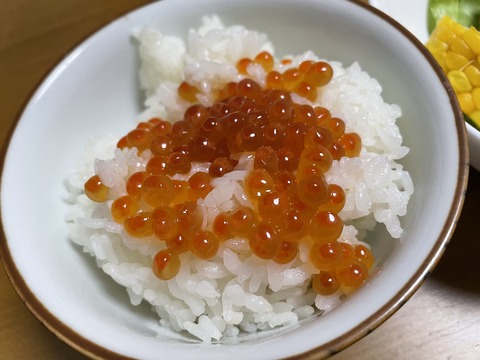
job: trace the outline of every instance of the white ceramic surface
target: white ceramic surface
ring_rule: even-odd
[[[465,133],[458,106],[442,83],[444,79],[422,47],[400,27],[392,25],[381,13],[367,6],[348,1],[314,0],[229,0],[167,0],[154,3],[117,20],[84,42],[54,69],[37,90],[19,120],[5,156],[1,187],[1,212],[4,237],[0,243],[5,267],[18,292],[36,316],[59,337],[83,353],[95,357],[169,358],[174,359],[262,359],[295,356],[319,358],[338,351],[363,336],[393,313],[414,292],[437,261],[451,235],[462,205],[468,169]],[[416,188],[407,215],[401,220],[406,232],[399,241],[389,240],[383,231],[376,231],[369,237],[379,264],[379,272],[359,291],[330,313],[278,334],[233,344],[212,345],[190,344],[173,339],[171,334],[156,338],[157,321],[147,307],[132,307],[124,290],[115,284],[95,266],[95,262],[68,240],[65,216],[68,206],[62,202],[63,182],[90,136],[113,132],[118,137],[132,127],[134,117],[142,109],[136,76],[138,66],[135,44],[131,37],[133,29],[146,24],[157,26],[165,33],[185,36],[189,27],[199,26],[199,14],[219,14],[227,25],[239,23],[268,33],[279,54],[296,53],[311,49],[327,58],[349,64],[356,60],[384,86],[384,98],[401,105],[404,115],[398,123],[411,152],[402,163],[410,172]]]
[[[429,38],[427,20],[428,0],[370,0],[370,4],[378,8],[399,22],[415,35],[424,45]],[[469,124],[466,124],[468,132],[468,136],[470,152],[470,164],[480,172],[480,131],[477,130]]]

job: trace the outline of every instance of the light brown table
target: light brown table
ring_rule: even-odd
[[[456,231],[446,252],[435,270],[423,285],[401,309],[372,333],[342,352],[332,357],[333,360],[356,359],[360,360],[381,359],[480,359],[480,238],[478,230],[480,219],[480,173],[471,169],[469,187],[463,212]],[[146,0],[0,0],[0,144],[4,143],[8,132],[27,100],[41,80],[64,55],[83,39],[116,17],[150,1]],[[85,358],[60,341],[38,322],[18,298],[2,267],[0,273],[0,359],[83,359]]]

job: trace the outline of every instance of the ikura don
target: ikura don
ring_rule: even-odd
[[[332,116],[326,108],[293,102],[291,92],[312,101],[316,99],[318,88],[327,85],[334,73],[329,63],[308,60],[283,72],[273,71],[274,59],[269,52],[261,52],[254,59],[242,58],[236,66],[240,74],[248,75],[246,68],[250,63],[259,63],[267,73],[265,88],[247,77],[238,82],[230,82],[218,90],[217,101],[209,107],[195,103],[186,110],[183,120],[173,123],[156,117],[141,123],[118,142],[118,148],[136,148],[141,152],[150,152],[145,171],[134,173],[127,178],[125,195],[112,199],[98,176],[94,175],[85,184],[85,192],[92,201],[113,200],[111,211],[113,219],[124,226],[126,233],[138,238],[153,236],[167,246],[155,255],[152,265],[155,275],[162,280],[168,280],[177,274],[181,265],[179,255],[188,251],[198,258],[209,259],[216,255],[221,242],[236,236],[248,239],[249,248],[256,256],[283,264],[290,262],[297,256],[299,243],[303,240],[309,248],[309,260],[320,272],[313,277],[312,285],[319,294],[331,295],[341,286],[345,293],[362,286],[373,263],[373,255],[365,245],[352,246],[338,241],[344,224],[338,213],[343,207],[346,198],[342,187],[326,181],[324,173],[343,156],[359,156],[362,139],[354,132],[345,132],[345,124],[342,119]],[[198,199],[203,199],[212,189],[211,180],[234,170],[241,156],[247,156],[253,160],[253,169],[245,176],[244,187],[253,207],[239,206],[233,210],[219,213],[210,226],[202,228],[203,219],[197,204]],[[199,89],[183,81],[178,88],[178,97],[194,103]],[[190,175],[193,162],[209,162],[208,172],[199,171]],[[184,175],[185,179],[175,179],[175,175]]]
[[[355,63],[346,68],[339,62],[320,58],[311,51],[298,55],[277,56],[266,35],[238,25],[225,27],[217,16],[204,19],[202,27],[190,31],[186,40],[160,33],[157,29],[147,27],[137,32],[141,62],[140,81],[146,97],[145,108],[129,131],[112,141],[105,139],[93,143],[70,181],[72,199],[71,238],[93,256],[102,270],[126,288],[132,303],[150,302],[163,328],[191,335],[205,342],[218,341],[279,326],[285,326],[330,310],[367,282],[376,269],[375,249],[369,245],[369,236],[378,224],[385,226],[389,237],[398,238],[402,233],[400,217],[405,215],[414,184],[399,161],[408,154],[396,121],[401,118],[401,108],[383,101],[381,86]]]

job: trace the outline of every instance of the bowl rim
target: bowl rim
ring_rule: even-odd
[[[467,138],[467,128],[455,94],[448,80],[438,64],[419,40],[398,22],[373,6],[369,4],[367,0],[346,0],[365,9],[386,21],[410,41],[428,61],[447,92],[454,115],[459,144],[459,164],[457,181],[452,204],[445,223],[429,254],[408,282],[383,306],[359,324],[340,336],[328,342],[299,354],[287,358],[290,359],[317,359],[332,356],[359,340],[371,332],[384,322],[400,308],[415,292],[430,274],[439,261],[455,230],[463,205],[468,181],[469,165],[469,154]],[[82,336],[63,322],[49,311],[30,289],[17,267],[10,251],[3,223],[2,208],[0,203],[0,258],[8,278],[21,300],[38,321],[61,340],[75,350],[91,358],[98,359],[133,359],[110,350]],[[3,179],[6,158],[13,135],[26,109],[48,78],[52,76],[73,56],[75,52],[107,27],[139,10],[151,6],[155,6],[154,2],[136,8],[108,22],[75,44],[38,82],[18,112],[6,137],[0,153],[0,186]]]

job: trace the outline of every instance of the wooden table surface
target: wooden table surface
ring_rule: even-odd
[[[360,359],[480,359],[480,242],[478,230],[480,207],[480,173],[471,168],[467,195],[461,218],[450,244],[435,270],[423,285],[404,306],[376,330],[347,349],[332,357],[333,360]],[[32,92],[43,78],[65,54],[86,37],[115,18],[149,1],[145,0],[0,0],[0,144],[4,143],[8,132]],[[0,359],[84,359],[84,357],[60,341],[38,322],[19,299],[2,268],[0,270]]]

